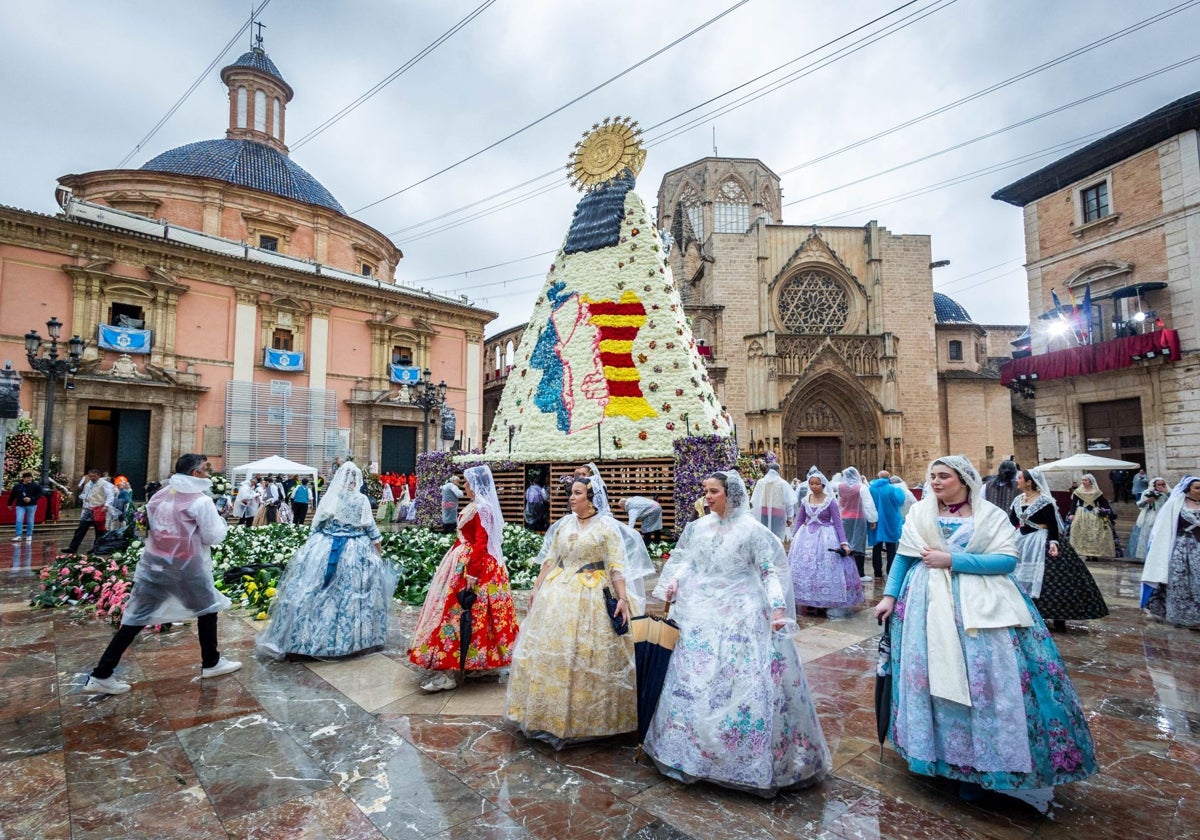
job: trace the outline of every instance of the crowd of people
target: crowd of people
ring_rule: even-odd
[[[803,483],[787,483],[773,464],[750,492],[736,470],[715,471],[703,480],[704,515],[687,524],[658,575],[647,551],[647,537],[662,532],[661,507],[654,499],[634,496],[612,502],[596,464],[578,467],[569,484],[569,512],[546,528],[526,616],[519,623],[502,548],[504,520],[490,468],[470,467],[441,486],[443,523],[456,537],[437,568],[408,644],[407,659],[427,674],[420,687],[430,693],[455,690],[467,679],[506,676],[505,716],[521,733],[556,748],[641,730],[644,753],[664,775],[686,783],[705,781],[767,797],[815,783],[830,772],[832,762],[794,640],[798,608],[842,614],[864,604],[865,550],[871,548],[874,577],[886,577],[873,611],[889,644],[881,664],[890,681],[886,731],[912,772],[955,780],[968,801],[988,790],[1008,793],[1045,810],[1055,787],[1098,771],[1089,725],[1047,623],[1100,619],[1108,609],[1081,552],[1071,532],[1091,540],[1107,531],[1089,519],[1106,507],[1092,476],[1085,476],[1064,521],[1042,472],[1007,464],[986,484],[965,456],[945,456],[930,463],[919,502],[904,482],[882,471],[867,485],[852,466],[830,479],[814,466]],[[264,657],[337,659],[386,647],[397,573],[381,551],[379,519],[395,517],[395,507],[373,512],[360,468],[351,460],[340,465],[317,505],[309,538],[288,563],[257,646]],[[167,485],[148,504],[150,531],[121,626],[86,681],[84,692],[115,695],[131,688],[113,675],[123,653],[143,626],[195,618],[199,629],[202,679],[239,670],[217,647],[216,615],[231,604],[213,585],[210,548],[224,538],[228,526],[209,497],[208,461],[201,455],[184,455]],[[1146,482],[1139,528],[1148,532],[1144,577],[1146,611],[1174,625],[1200,627],[1200,477],[1186,476],[1169,494],[1162,478]],[[653,604],[669,614],[679,633],[651,718],[639,722],[639,672],[630,626]],[[291,492],[264,478],[259,505],[281,507]],[[83,490],[96,505],[113,503],[101,476],[94,475]],[[526,493],[526,516],[545,499]]]

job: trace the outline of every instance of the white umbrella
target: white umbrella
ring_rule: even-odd
[[[1086,453],[1082,453],[1040,465],[1039,469],[1046,471],[1078,471],[1128,469],[1134,469],[1140,467],[1139,463],[1135,462],[1103,457]]]

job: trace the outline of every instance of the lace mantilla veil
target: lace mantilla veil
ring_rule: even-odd
[[[374,522],[369,500],[361,491],[363,476],[361,469],[352,461],[347,461],[336,472],[319,503],[313,521],[314,529],[331,520],[347,526],[369,528]]]
[[[474,501],[480,520],[488,535],[488,553],[499,562],[503,562],[502,546],[504,521],[490,468],[484,465],[467,468],[464,472],[464,477],[474,494]]]

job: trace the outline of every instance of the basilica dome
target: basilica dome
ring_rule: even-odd
[[[142,170],[212,178],[236,185],[327,208],[341,214],[346,212],[342,206],[324,186],[305,170],[276,148],[250,139],[225,138],[194,142],[165,151],[142,166]]]
[[[933,293],[936,324],[973,324],[971,317],[964,307],[945,294],[935,292]]]

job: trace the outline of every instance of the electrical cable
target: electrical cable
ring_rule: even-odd
[[[435,178],[452,170],[521,134],[621,78],[673,48],[726,16],[751,0],[739,0],[712,18],[618,73],[542,116],[479,150],[409,185],[352,211],[354,215],[400,195]]]
[[[144,147],[179,109],[202,82],[209,78],[209,75],[230,49],[272,0],[265,0],[252,12],[248,21],[240,27],[235,34],[219,53],[191,84],[184,93],[167,112],[135,146],[119,162],[115,168],[120,170]]]
[[[429,55],[491,6],[497,0],[486,0],[452,27],[363,94],[303,136],[289,147],[294,151],[318,136],[355,110]]]

